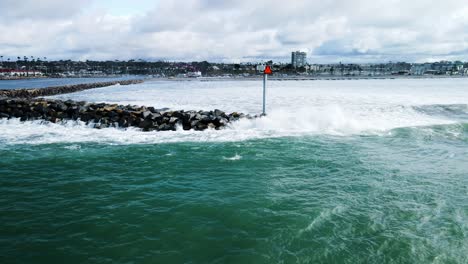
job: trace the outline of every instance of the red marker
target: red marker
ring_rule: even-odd
[[[265,70],[264,68],[263,85],[263,110],[261,116],[266,116],[266,90],[267,76],[272,74],[273,73],[271,67],[272,66],[266,65]]]

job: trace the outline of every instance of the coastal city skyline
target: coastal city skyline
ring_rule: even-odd
[[[260,62],[228,63],[220,63],[204,61],[183,62],[179,61],[147,61],[142,59],[97,61],[93,60],[80,61],[66,60],[50,60],[46,57],[20,56],[13,60],[0,54],[0,79],[9,79],[39,77],[101,77],[135,75],[144,75],[159,78],[171,77],[186,78],[210,77],[249,78],[262,75],[265,65],[270,65],[274,71],[273,76],[281,78],[287,78],[297,76],[312,78],[342,77],[369,78],[394,76],[409,77],[437,76],[442,77],[464,77],[468,75],[468,62],[458,61],[445,61],[418,63],[399,62],[371,63],[331,63],[327,64],[311,63],[307,62],[307,52],[293,51],[289,62],[280,62],[271,60]]]
[[[136,0],[131,3],[124,1],[67,1],[49,0],[39,2],[2,0],[0,4],[0,9],[8,10],[0,19],[0,53],[5,57],[27,56],[46,57],[52,60],[68,59],[75,60],[128,60],[133,59],[177,61],[204,61],[234,63],[268,60],[283,62],[290,61],[290,52],[297,50],[307,52],[308,63],[378,63],[392,61],[403,61],[413,63],[443,61],[468,61],[467,24],[468,5],[455,1],[436,2],[429,4],[425,1],[360,1],[351,3],[344,1],[296,1],[292,4],[281,1],[229,1],[219,2],[204,0],[189,0],[185,2]]]

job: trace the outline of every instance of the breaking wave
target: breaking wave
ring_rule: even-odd
[[[363,135],[402,135],[414,131],[450,135],[464,137],[465,124],[468,120],[468,93],[465,88],[467,80],[367,80],[363,81],[271,82],[267,95],[268,100],[266,117],[232,123],[228,128],[222,130],[192,131],[143,132],[136,128],[121,129],[109,128],[99,130],[86,126],[83,122],[70,121],[59,124],[36,121],[28,121],[23,123],[16,119],[0,120],[0,143],[11,144],[34,144],[92,142],[111,144],[153,144],[179,142],[202,142],[241,141],[264,138],[318,135],[346,136]],[[126,87],[121,86],[101,88],[70,94],[59,95],[54,98],[152,106],[159,108],[166,107],[176,110],[212,110],[216,108],[229,112],[235,111],[256,114],[261,107],[261,93],[258,82],[227,82],[152,82]],[[415,128],[409,130],[403,128]]]
[[[423,113],[417,108],[399,106],[391,108],[381,108],[367,109],[362,112],[350,112],[337,105],[323,107],[311,108],[303,108],[292,112],[288,109],[273,111],[267,117],[251,120],[242,120],[232,124],[228,128],[221,130],[191,131],[183,131],[180,127],[177,131],[159,132],[144,132],[136,128],[129,128],[123,129],[115,128],[95,129],[91,126],[79,121],[68,121],[56,124],[44,121],[28,121],[22,122],[18,119],[0,119],[0,126],[1,132],[0,142],[7,144],[39,144],[62,143],[92,142],[114,144],[151,144],[181,142],[205,142],[240,141],[265,138],[316,135],[348,136],[353,135],[380,135],[395,134],[395,128],[418,127],[419,130],[431,128],[435,133],[442,128],[450,130],[462,128],[462,132],[452,132],[453,136],[458,133],[463,134],[466,127],[457,121],[457,118],[445,118],[441,115],[435,116],[427,113]]]
[[[445,105],[441,104],[437,104],[435,105],[428,105],[418,106],[414,107],[415,110],[424,114],[446,118],[456,119],[462,121],[468,121],[468,104],[449,104]]]

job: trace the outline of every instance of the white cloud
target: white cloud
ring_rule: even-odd
[[[26,20],[30,21],[41,20],[51,20],[63,18],[69,18],[77,13],[85,6],[89,4],[91,0],[68,1],[52,0],[0,0],[0,7],[1,13],[0,20],[4,23],[12,22],[13,23],[18,20]]]
[[[288,60],[291,50],[309,50],[312,61],[368,61],[440,59],[446,58],[468,60],[468,2],[450,0],[441,1],[363,0],[348,1],[342,0],[324,0],[318,1],[296,0],[291,1],[269,0],[249,1],[245,0],[229,1],[201,0],[169,1],[159,0],[155,7],[144,12],[117,15],[101,5],[96,9],[96,0],[75,1],[55,0],[0,0],[0,10],[8,10],[0,19],[0,54],[12,57],[30,55],[62,59],[123,59],[138,58],[180,60],[220,60],[227,61],[258,60],[270,58]],[[122,1],[119,5],[119,10],[126,10]]]

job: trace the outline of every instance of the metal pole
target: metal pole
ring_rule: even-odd
[[[263,109],[262,116],[265,116],[266,114],[266,86],[267,78],[267,74],[264,74],[263,83]]]

